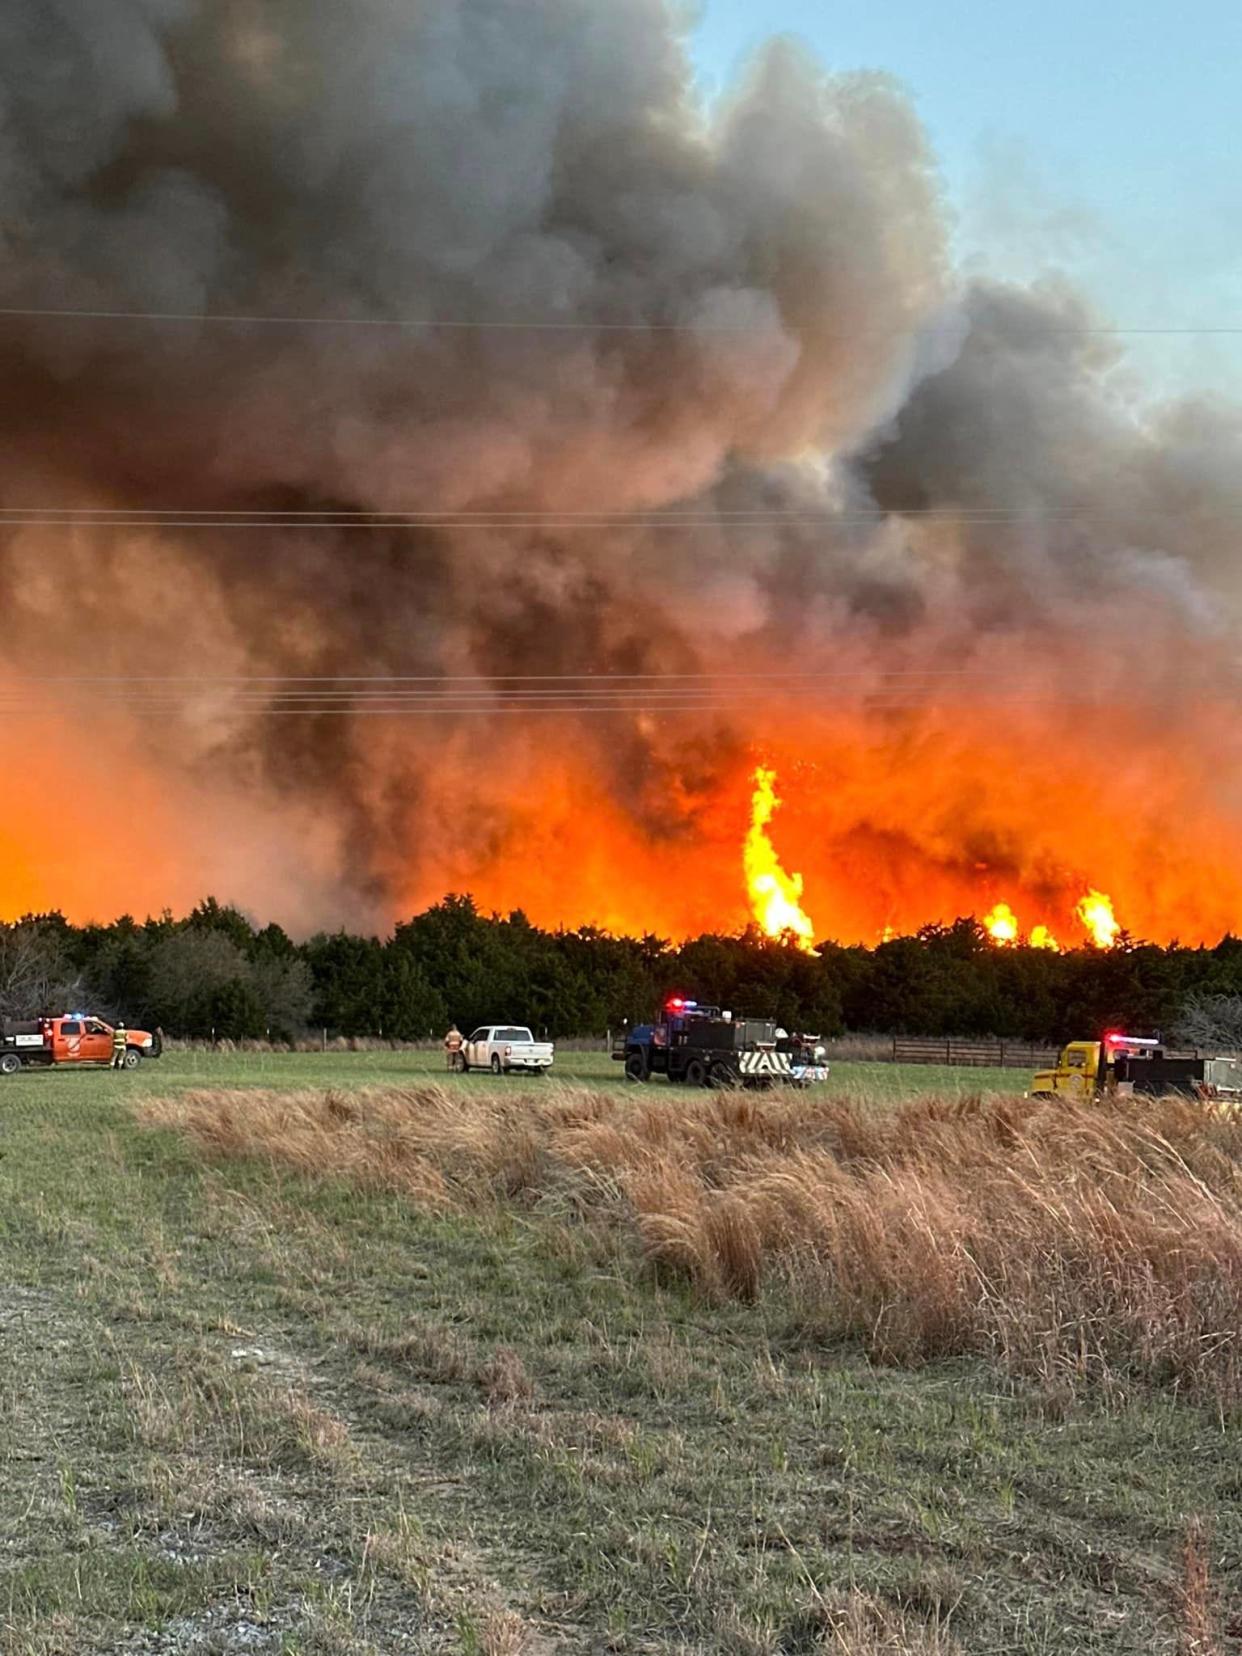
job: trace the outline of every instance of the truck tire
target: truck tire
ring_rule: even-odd
[[[0,1055],[0,1074],[11,1075],[19,1072],[22,1067],[22,1059],[15,1053],[9,1052]]]
[[[499,1054],[493,1054],[491,1058],[491,1069],[493,1074],[497,1076],[501,1075],[503,1067]]]
[[[143,1063],[143,1054],[135,1048],[131,1047],[126,1049],[123,1061],[123,1067],[128,1070],[136,1070]]]
[[[731,1088],[736,1085],[737,1078],[726,1063],[718,1062],[711,1065],[708,1084],[714,1088],[719,1089]]]
[[[644,1083],[648,1081],[649,1077],[648,1065],[646,1055],[640,1051],[633,1051],[627,1055],[624,1068],[625,1078],[628,1082],[637,1083]]]
[[[708,1079],[708,1072],[706,1064],[700,1058],[693,1058],[686,1064],[685,1075],[685,1081],[687,1085],[701,1087],[706,1086]]]

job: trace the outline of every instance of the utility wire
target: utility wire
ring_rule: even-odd
[[[439,707],[409,708],[403,707],[295,708],[281,707],[245,710],[262,719],[289,717],[310,719],[387,717],[400,718],[496,717],[542,715],[578,718],[591,715],[621,717],[648,714],[667,717],[715,714],[734,714],[753,708],[753,703],[696,704],[668,704],[619,707],[609,705],[555,706]],[[1007,699],[989,704],[989,708],[1055,707],[1062,708],[1094,705],[1074,698]],[[182,705],[158,707],[120,708],[114,710],[138,719],[184,717],[188,710]],[[43,722],[57,717],[43,704],[0,706],[0,711],[11,717],[26,717]],[[852,710],[860,713],[915,712],[927,709],[924,703],[910,702],[867,707],[861,704]]]
[[[22,675],[22,683],[75,686],[143,686],[152,685],[183,686],[188,690],[274,685],[449,685],[572,684],[584,687],[681,682],[725,683],[747,685],[787,682],[793,685],[864,679],[897,679],[917,681],[896,688],[919,688],[918,680],[981,678],[994,683],[1006,677],[987,667],[959,668],[888,668],[867,670],[740,673],[676,672],[637,674],[566,673],[544,674],[293,675]]]
[[[708,508],[700,504],[681,510],[669,508],[629,511],[603,508],[591,510],[457,509],[314,508],[292,509],[162,507],[158,508],[79,506],[0,506],[0,516],[56,521],[156,520],[174,522],[183,519],[229,522],[235,520],[296,524],[306,520],[337,522],[382,520],[382,524],[410,522],[521,523],[571,522],[632,524],[823,520],[832,522],[890,516],[970,518],[1022,514],[1013,508],[994,506],[899,507],[878,505],[840,509],[829,506],[799,507]],[[1040,508],[1040,515],[1079,515],[1088,508],[1067,505]],[[1242,507],[1242,500],[1230,503]]]
[[[734,533],[805,527],[828,529],[878,525],[888,520],[954,524],[966,527],[1036,526],[1042,522],[1065,525],[1116,521],[1118,512],[1101,510],[1041,509],[978,511],[937,510],[908,512],[893,508],[858,514],[825,513],[727,519],[714,516],[647,518],[638,517],[474,519],[462,516],[317,518],[311,521],[262,518],[175,516],[64,516],[7,514],[0,508],[0,528],[176,530],[196,529],[358,532],[479,531],[632,532],[706,530]],[[1156,508],[1126,507],[1121,516],[1160,520],[1186,517],[1185,507]],[[1197,516],[1228,519],[1242,513],[1242,502],[1195,506]]]
[[[660,332],[758,335],[770,333],[773,326],[701,322],[615,321],[572,319],[464,319],[209,313],[66,307],[0,307],[0,317],[19,319],[46,319],[201,324],[237,327],[288,327],[361,328],[440,331],[602,332],[643,333]],[[1242,336],[1242,325],[1210,326],[1125,326],[1064,324],[1050,327],[1047,332],[1073,336]],[[904,337],[911,329],[862,330],[841,333],[841,337]],[[783,319],[774,315],[773,324],[779,328]]]
[[[274,716],[471,715],[484,716],[513,713],[636,715],[641,713],[678,714],[753,711],[755,697],[706,689],[701,691],[638,692],[631,696],[569,694],[538,699],[530,693],[496,697],[454,694],[422,698],[379,695],[360,699],[346,692],[309,700],[280,696],[190,697],[168,693],[81,698],[92,710],[134,714],[190,714],[204,710],[214,717],[230,712],[268,717]],[[973,691],[967,701],[932,700],[910,689],[868,692],[818,703],[815,711],[871,714],[899,711],[942,711],[948,706],[995,709],[1035,706],[1098,707],[1099,699],[1084,695],[1023,694],[1024,686],[1015,683],[1005,693],[981,698]],[[0,694],[0,714],[41,718],[51,713],[46,698],[36,698],[17,689]]]

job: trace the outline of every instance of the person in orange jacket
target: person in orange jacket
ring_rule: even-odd
[[[455,1071],[459,1066],[464,1040],[459,1028],[453,1023],[450,1027],[444,1039],[443,1045],[445,1050],[447,1067],[449,1071]]]

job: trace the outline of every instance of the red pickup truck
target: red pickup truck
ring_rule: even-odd
[[[72,1013],[26,1021],[6,1021],[0,1025],[0,1075],[11,1075],[26,1067],[48,1067],[65,1064],[109,1066],[113,1059],[113,1026],[89,1014]],[[159,1057],[163,1046],[161,1034],[126,1028],[125,1069],[136,1069],[145,1059]]]

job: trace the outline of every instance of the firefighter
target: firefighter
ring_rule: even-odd
[[[112,1055],[111,1068],[120,1069],[124,1068],[127,1045],[127,1032],[123,1023],[119,1023],[113,1030],[112,1045]]]
[[[444,1039],[443,1045],[445,1050],[447,1067],[449,1071],[454,1071],[458,1068],[464,1041],[461,1033],[454,1022],[450,1027]]]

